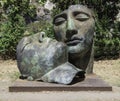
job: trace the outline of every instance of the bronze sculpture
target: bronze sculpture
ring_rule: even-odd
[[[92,51],[93,42],[94,26],[94,16],[91,10],[90,11],[87,7],[80,5],[73,5],[68,8],[68,9],[57,15],[55,17],[53,21],[56,40],[50,38],[44,37],[44,33],[38,33],[34,35],[28,36],[22,39],[19,43],[17,47],[17,61],[19,70],[21,74],[20,78],[24,79],[33,80],[38,80],[46,82],[52,82],[66,84],[71,84],[75,77],[79,80],[83,80],[85,77],[84,75],[86,70],[87,73],[92,73],[92,66],[93,65],[89,66],[89,63],[94,64],[91,62],[93,58],[91,57]]]
[[[95,26],[94,15],[92,11],[86,7],[82,5],[73,5],[68,8],[68,9],[57,15],[55,17],[53,21],[55,33],[55,39],[56,37],[57,41],[61,41],[65,43],[68,47],[69,58],[69,62],[76,66],[78,68],[82,69],[88,73],[92,73],[93,71],[92,66],[93,68],[93,40],[94,30]]]

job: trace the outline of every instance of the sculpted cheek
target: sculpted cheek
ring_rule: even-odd
[[[64,41],[66,34],[66,25],[64,24],[58,26],[54,26],[55,32],[55,38],[59,41]]]

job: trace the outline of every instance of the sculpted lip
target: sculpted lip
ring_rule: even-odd
[[[78,38],[72,38],[74,39],[66,40],[65,43],[69,46],[73,46],[78,44],[79,42],[80,44],[80,39]]]
[[[73,46],[78,44],[79,43],[81,42],[79,40],[75,40],[73,41],[72,41],[65,43],[69,46]]]

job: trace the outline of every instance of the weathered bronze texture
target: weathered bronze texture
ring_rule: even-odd
[[[44,33],[42,32],[43,33],[38,33],[30,36],[24,37],[19,43],[17,47],[17,61],[19,70],[21,74],[20,78],[22,79],[26,79],[30,81],[37,80],[37,81],[52,82],[63,84],[70,84],[72,81],[76,76],[80,78],[84,78],[85,77],[84,74],[85,72],[77,68],[73,65],[68,62],[68,53],[66,44],[62,43],[64,42],[59,42],[56,40],[49,38],[45,37],[44,39]]]
[[[81,5],[71,5],[68,9],[59,14],[55,16],[53,21],[56,40],[51,38],[45,37],[45,33],[43,32],[28,36],[24,37],[19,43],[17,47],[17,61],[19,70],[21,74],[20,78],[30,80],[30,81],[35,80],[47,82],[52,82],[62,84],[70,84],[77,79],[78,80],[84,80],[85,76],[85,72],[90,73],[92,73],[93,69],[93,39],[95,23],[94,19],[94,15],[92,11],[86,7]]]
[[[68,47],[68,51],[69,55],[68,60],[69,58],[69,62],[76,66],[78,68],[82,69],[88,73],[92,73],[93,71],[93,37],[94,33],[95,25],[94,15],[92,11],[86,7],[82,5],[71,5],[68,9],[59,14],[55,16],[53,21],[55,33],[55,39],[56,37],[57,41],[61,41],[65,43]]]

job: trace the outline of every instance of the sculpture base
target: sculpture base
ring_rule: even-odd
[[[20,80],[20,79],[16,81],[15,82],[12,86],[9,87],[9,91],[12,92],[32,92],[47,91],[112,91],[112,86],[109,85],[99,77],[94,74],[90,74],[92,75],[87,75],[85,79],[85,80],[76,83],[71,85],[64,85],[60,84],[48,83],[42,82],[32,81]]]

